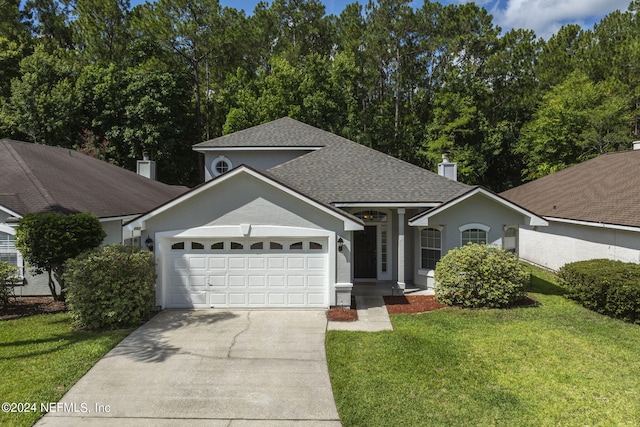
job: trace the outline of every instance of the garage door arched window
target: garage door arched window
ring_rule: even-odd
[[[491,228],[483,224],[468,224],[459,228],[461,235],[461,247],[469,243],[487,244],[488,233]]]

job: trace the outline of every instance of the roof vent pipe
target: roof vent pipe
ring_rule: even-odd
[[[450,162],[448,153],[442,153],[442,162],[438,164],[438,174],[452,180],[457,181],[457,163],[453,162]]]
[[[633,149],[636,150],[640,150],[640,141],[634,141],[633,144]]]

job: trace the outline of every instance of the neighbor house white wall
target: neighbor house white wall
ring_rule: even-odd
[[[640,229],[638,232],[549,221],[549,227],[537,227],[524,226],[520,227],[519,246],[519,254],[521,259],[534,263],[553,270],[557,270],[565,264],[571,262],[592,259],[605,258],[627,262],[640,263]]]

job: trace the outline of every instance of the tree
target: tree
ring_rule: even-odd
[[[66,214],[51,212],[49,213],[29,213],[20,219],[16,233],[16,247],[20,252],[27,263],[34,268],[35,274],[41,274],[45,272],[48,274],[48,284],[54,299],[64,299],[64,283],[62,277],[64,270],[64,264],[67,260],[77,256],[85,251],[98,247],[104,239],[106,235],[97,217],[86,213]],[[60,286],[61,294],[57,294],[54,276]]]
[[[37,143],[67,147],[72,148],[77,142],[77,137],[82,127],[78,113],[78,98],[74,88],[77,75],[77,68],[71,53],[59,48],[49,53],[43,46],[38,46],[33,54],[23,59],[20,64],[21,77],[12,80],[12,94],[6,109],[5,122],[10,129],[10,134],[15,137]]]
[[[629,92],[626,86],[614,80],[594,83],[583,73],[578,71],[573,73],[561,84],[555,87],[544,97],[541,105],[531,121],[524,126],[516,151],[524,156],[525,166],[523,177],[528,180],[535,179],[606,152],[626,148],[631,137],[631,125],[632,119]]]

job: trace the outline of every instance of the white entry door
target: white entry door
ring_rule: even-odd
[[[165,261],[168,267],[168,278],[165,300],[166,308],[228,308],[232,307],[243,308],[272,307],[277,308],[328,307],[328,259],[326,238],[311,238],[282,240],[270,238],[266,239],[239,239],[206,239],[172,240]]]

